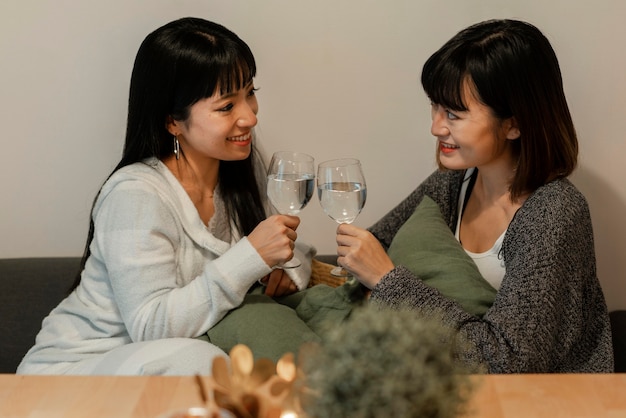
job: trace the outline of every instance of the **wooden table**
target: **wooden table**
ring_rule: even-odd
[[[474,412],[470,417],[507,418],[570,418],[579,417],[600,418],[609,417],[613,418],[626,417],[626,374],[544,374],[542,375],[491,375],[474,377],[477,385],[469,406]]]
[[[104,376],[90,377],[68,376],[36,376],[0,375],[0,417],[45,417],[90,418],[105,417],[109,418],[142,417],[154,418],[166,411],[200,404],[200,397],[193,377],[126,377]],[[473,412],[468,416],[481,418],[518,417],[528,418],[589,417],[626,417],[626,374],[605,374],[601,375],[504,375],[472,376],[478,387],[468,405]]]

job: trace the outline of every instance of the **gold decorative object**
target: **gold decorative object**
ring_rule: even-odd
[[[212,376],[202,376],[196,375],[196,380],[202,400],[208,412],[208,417],[215,418],[231,417],[238,418],[291,418],[304,417],[300,407],[294,384],[299,373],[293,353],[288,353],[282,356],[276,364],[271,360],[266,358],[260,358],[255,361],[251,350],[242,343],[232,348],[229,354],[230,358],[230,368],[226,357],[216,357],[213,361]]]

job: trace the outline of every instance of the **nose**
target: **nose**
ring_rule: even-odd
[[[258,111],[258,106],[255,101],[255,103],[246,103],[242,108],[242,110],[237,120],[237,126],[244,128],[249,127],[253,127],[257,124],[258,120],[256,115]]]
[[[431,117],[432,121],[431,124],[431,134],[436,137],[444,137],[450,134],[447,126],[445,112],[440,106],[433,106],[431,110]]]

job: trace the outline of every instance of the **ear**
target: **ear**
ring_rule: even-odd
[[[518,127],[517,121],[516,121],[515,117],[510,117],[512,118],[508,118],[505,122],[505,126],[506,134],[507,139],[512,140],[518,139],[521,135],[521,133]]]
[[[173,119],[171,115],[166,116],[166,121],[165,123],[167,131],[174,136],[178,136],[180,134],[180,130],[178,126],[178,122],[177,121]]]

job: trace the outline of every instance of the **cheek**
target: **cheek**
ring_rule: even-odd
[[[191,143],[197,148],[201,148],[212,147],[215,143],[220,142],[225,137],[227,132],[221,129],[219,124],[209,122],[207,123],[193,125],[193,128],[188,131],[189,135],[188,140]]]
[[[203,135],[206,139],[210,139],[221,136],[225,136],[229,133],[232,128],[233,123],[230,119],[222,117],[218,117],[210,115],[202,119],[201,123],[197,124],[197,131]]]

